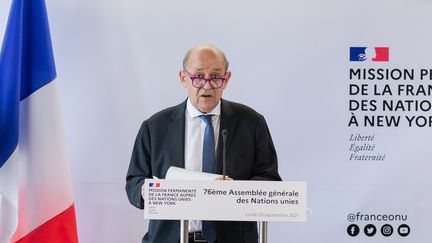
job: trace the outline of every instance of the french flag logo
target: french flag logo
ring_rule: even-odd
[[[374,48],[366,47],[350,47],[350,61],[353,62],[361,62],[365,61],[369,59],[374,62],[388,62],[389,60],[389,54],[390,52],[389,47],[372,47]]]
[[[149,183],[149,187],[154,187],[159,188],[160,187],[160,183]]]

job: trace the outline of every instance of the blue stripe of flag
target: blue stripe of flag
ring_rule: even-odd
[[[19,101],[24,99],[43,86],[55,79],[56,75],[54,60],[49,29],[47,14],[44,0],[13,0],[6,30],[0,53],[0,168],[5,163],[15,149],[18,143],[19,133]]]

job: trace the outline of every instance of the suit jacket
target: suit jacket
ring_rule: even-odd
[[[170,166],[174,166],[184,168],[185,117],[186,101],[176,106],[171,107],[157,113],[142,123],[136,139],[126,179],[126,190],[130,203],[143,210],[144,206],[141,194],[141,188],[146,178],[165,178],[166,173]],[[252,109],[244,105],[222,99],[221,106],[220,130],[227,129],[229,132],[226,145],[227,151],[227,175],[236,180],[281,180],[277,170],[277,155],[264,117]],[[256,243],[258,238],[256,222],[234,222],[215,221],[218,243]],[[150,220],[148,231],[143,238],[142,243],[179,243],[180,223],[176,220]],[[216,157],[216,171],[222,173],[222,136],[220,131],[219,136]]]

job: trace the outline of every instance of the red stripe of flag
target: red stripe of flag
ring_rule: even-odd
[[[74,205],[72,205],[64,211],[47,222],[43,224],[28,234],[23,238],[17,241],[16,243],[74,243],[78,242],[78,239],[76,231],[76,226]]]

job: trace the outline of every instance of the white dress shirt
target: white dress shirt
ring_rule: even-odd
[[[203,147],[204,135],[206,124],[199,116],[204,114],[194,107],[188,98],[185,116],[185,161],[185,169],[196,171],[202,171],[202,159]],[[210,112],[204,115],[212,115],[212,123],[215,135],[215,142],[216,148],[218,143],[218,137],[220,126],[221,102],[219,101],[218,105]],[[193,232],[202,230],[202,226],[201,221],[197,220],[189,220],[189,232]]]

